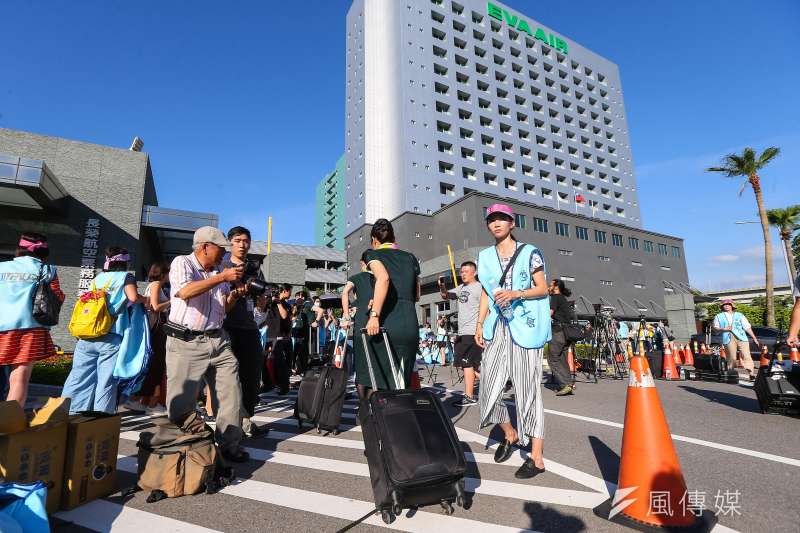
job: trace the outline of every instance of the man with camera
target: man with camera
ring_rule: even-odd
[[[291,322],[290,307],[286,300],[291,294],[291,284],[280,284],[272,294],[266,310],[267,318],[267,325],[268,343],[272,346],[271,351],[275,367],[275,372],[278,383],[273,383],[279,390],[279,394],[286,395],[289,391],[289,376],[293,350],[291,334]]]
[[[465,389],[464,396],[455,405],[461,407],[469,407],[478,403],[474,396],[474,385],[479,372],[483,349],[475,343],[475,338],[482,287],[477,280],[477,265],[471,261],[465,261],[460,268],[460,277],[463,283],[449,292],[445,289],[444,278],[440,276],[438,282],[441,297],[446,300],[458,300],[458,336],[454,346],[454,364],[463,369]]]
[[[195,410],[204,377],[208,383],[216,413],[216,437],[224,458],[236,462],[248,461],[249,455],[239,446],[242,437],[241,422],[241,389],[238,377],[238,363],[233,353],[228,335],[223,328],[225,314],[245,292],[244,288],[231,289],[229,284],[242,278],[245,269],[241,266],[219,269],[228,241],[219,229],[206,225],[194,231],[193,251],[190,255],[178,256],[172,261],[169,277],[171,287],[169,320],[163,327],[166,334],[167,406],[169,419],[178,426]]]
[[[260,340],[260,336],[255,318],[256,309],[264,310],[267,304],[266,285],[260,267],[260,262],[248,259],[248,254],[251,244],[251,235],[249,230],[241,226],[237,226],[230,229],[227,235],[230,245],[230,257],[222,261],[222,267],[242,267],[243,275],[240,281],[234,282],[233,286],[238,289],[230,293],[235,302],[225,317],[223,327],[230,337],[231,347],[238,362],[238,372],[242,393],[242,429],[247,436],[254,437],[263,436],[266,432],[265,428],[259,427],[252,421],[259,398],[261,371],[264,364],[264,355]]]

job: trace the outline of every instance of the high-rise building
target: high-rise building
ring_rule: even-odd
[[[316,245],[344,250],[345,202],[344,198],[345,184],[345,168],[344,155],[337,162],[334,170],[322,179],[316,188],[315,235]]]
[[[393,218],[404,212],[430,214],[471,191],[483,192],[634,227],[642,227],[618,66],[506,4],[477,0],[354,0],[347,16],[347,43],[344,236],[380,217]]]

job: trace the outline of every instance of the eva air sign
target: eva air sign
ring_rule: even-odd
[[[541,28],[536,28],[535,33],[531,28],[527,21],[512,13],[491,3],[487,3],[487,12],[489,16],[503,22],[521,32],[523,32],[549,46],[566,54],[568,53],[568,46],[566,41],[549,33],[547,33]]]

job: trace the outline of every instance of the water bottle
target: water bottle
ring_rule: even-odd
[[[507,320],[513,318],[513,310],[511,305],[500,306],[495,304],[498,308],[502,316]],[[488,281],[489,288],[494,296],[498,291],[502,290],[497,280],[493,278]]]

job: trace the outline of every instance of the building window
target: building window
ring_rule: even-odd
[[[613,286],[613,281],[607,280],[600,280],[601,285],[608,286]]]
[[[588,234],[588,228],[578,226],[577,225],[575,229],[576,237],[577,238],[583,240],[587,240],[589,239]]]
[[[654,249],[653,243],[652,241],[644,240],[644,251],[649,253],[653,253]]]
[[[633,285],[634,287],[635,288],[640,289],[644,289],[646,286],[643,284],[637,283]]]
[[[641,267],[642,265],[642,263],[638,261],[632,260],[631,263],[632,266],[636,266]]]
[[[570,250],[559,249],[558,251],[560,255],[568,256],[572,256],[573,254],[574,253]]]
[[[611,258],[607,256],[604,256],[600,255],[599,257],[598,255],[598,259],[604,262],[610,262]]]
[[[526,218],[524,215],[520,214],[514,214],[514,218],[515,226],[521,229],[525,229],[526,225]]]
[[[595,238],[596,243],[605,244],[607,243],[607,236],[605,231],[600,230],[594,230]]]
[[[569,224],[564,223],[560,222],[556,222],[555,224],[556,234],[560,236],[569,237]]]
[[[659,243],[658,246],[658,251],[659,255],[665,256],[668,255],[667,249],[667,245],[665,244]]]
[[[664,287],[664,292],[667,293],[674,293],[674,289],[668,287]]]
[[[671,248],[672,256],[678,258],[680,258],[681,257],[680,248],[676,246],[672,246]]]
[[[612,232],[612,244],[615,246],[619,247],[623,247],[623,236],[618,234],[613,234]]]
[[[670,271],[671,269],[671,267],[662,265],[661,267],[660,265],[660,269],[664,271]]]
[[[546,219],[542,219],[537,217],[533,217],[534,231],[544,233],[548,233],[548,223]]]
[[[564,281],[573,282],[575,281],[575,278],[572,276],[568,276],[565,275],[560,277],[560,279]]]
[[[628,242],[629,242],[629,246],[631,249],[638,250],[639,248],[639,239],[634,237],[629,237]]]

